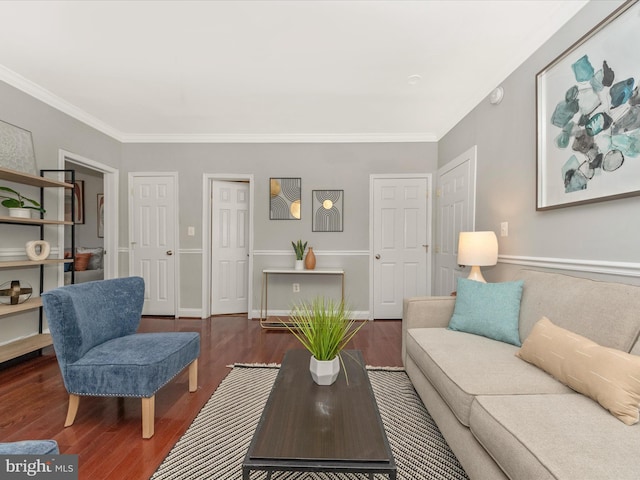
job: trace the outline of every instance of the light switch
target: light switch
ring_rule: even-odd
[[[191,226],[188,226],[187,233],[188,236],[195,236],[195,227]]]
[[[503,237],[508,237],[508,222],[501,222],[500,236]]]

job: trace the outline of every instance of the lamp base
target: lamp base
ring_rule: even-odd
[[[482,274],[479,266],[472,266],[469,274],[467,278],[467,279],[477,281],[484,283],[487,283]]]

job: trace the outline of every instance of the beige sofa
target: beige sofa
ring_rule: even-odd
[[[526,480],[563,479],[590,480],[615,479],[640,479],[640,424],[627,426],[593,400],[570,389],[543,371],[515,356],[518,347],[481,336],[446,329],[454,309],[455,297],[420,297],[406,299],[404,303],[402,355],[406,370],[422,400],[471,479],[509,479]],[[516,277],[524,281],[519,320],[520,339],[524,341],[537,321],[545,315],[557,325],[595,341],[601,345],[640,355],[640,287],[614,283],[600,282],[558,274],[522,270]]]

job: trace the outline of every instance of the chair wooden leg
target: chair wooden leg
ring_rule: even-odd
[[[155,405],[155,395],[148,398],[142,398],[142,436],[145,440],[151,438],[154,434],[154,427]]]
[[[198,359],[195,359],[189,366],[189,392],[195,392],[198,387]]]
[[[78,395],[70,394],[69,397],[68,411],[64,426],[67,427],[73,425],[78,410],[80,397]]]

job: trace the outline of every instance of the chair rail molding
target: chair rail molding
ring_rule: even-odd
[[[499,255],[498,259],[498,263],[537,267],[540,268],[548,268],[560,270],[575,271],[631,277],[640,277],[640,263],[596,260],[574,259],[508,255]]]

